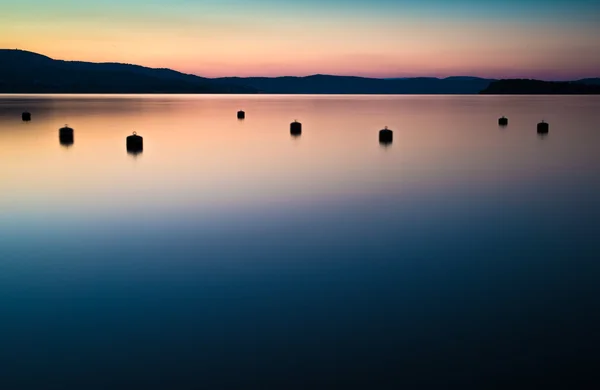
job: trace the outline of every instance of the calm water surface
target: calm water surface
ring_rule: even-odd
[[[600,340],[600,97],[468,96],[5,96],[0,96],[0,389],[78,389],[365,388],[507,388],[565,380],[575,389],[594,372]],[[125,137],[135,131],[144,137],[144,152],[134,156],[125,151]],[[60,145],[57,130],[67,123],[76,130],[73,145]],[[378,130],[386,126],[394,130],[394,144],[385,147],[378,144]],[[303,135],[291,138],[288,124],[296,118],[303,123]],[[547,137],[536,135],[536,123],[545,118],[551,125]],[[509,127],[498,128],[497,117],[507,115]],[[32,112],[32,122],[20,122],[24,109]],[[235,119],[239,108],[248,113],[245,121]]]

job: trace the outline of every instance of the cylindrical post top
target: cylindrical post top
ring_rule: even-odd
[[[379,139],[380,143],[385,144],[390,144],[393,140],[393,131],[387,128],[389,127],[385,126],[384,129],[380,130],[379,133]]]
[[[61,135],[68,135],[73,134],[74,130],[67,125],[66,125],[58,130]]]
[[[126,145],[128,150],[133,151],[141,151],[143,148],[143,137],[139,136],[135,130],[131,135],[126,138]]]

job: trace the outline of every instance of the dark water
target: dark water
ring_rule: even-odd
[[[0,389],[92,389],[351,388],[375,389],[514,388],[561,382],[578,389],[595,374],[600,341],[600,98],[592,97],[409,96],[405,97],[167,96],[1,96],[0,101]],[[132,156],[125,151],[125,138],[134,130],[144,137],[144,153]],[[60,145],[57,130],[67,123],[76,130],[73,145]],[[378,144],[378,130],[386,126],[394,130],[394,144],[384,147]],[[291,138],[288,124],[296,118],[304,124],[302,137]],[[538,137],[535,124],[544,118],[551,125],[548,136]],[[497,117],[509,116],[509,127],[498,128]],[[32,122],[21,123],[22,110],[32,111]],[[236,120],[237,109],[247,111],[246,121]]]

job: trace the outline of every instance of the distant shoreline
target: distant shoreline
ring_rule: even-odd
[[[504,95],[508,94],[513,95],[595,95],[600,94],[600,85],[588,84],[580,82],[549,82],[537,80],[525,79],[511,79],[507,80],[500,80],[492,82],[488,87],[480,92],[480,94],[487,95]]]

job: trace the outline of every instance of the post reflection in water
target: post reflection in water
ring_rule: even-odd
[[[0,96],[0,235],[0,388],[110,389],[133,388],[315,388],[315,383],[337,388],[485,388],[505,372],[526,381],[558,375],[575,366],[582,378],[587,367],[595,367],[600,289],[599,248],[596,236],[600,218],[600,193],[597,119],[600,99],[594,96],[257,96],[151,95],[19,96]],[[67,153],[56,145],[56,129],[69,122],[77,129],[78,145]],[[126,138],[136,128],[146,140],[143,155],[124,152]],[[531,128],[542,117],[552,123],[552,138],[540,143]],[[374,140],[383,124],[397,134],[394,145]],[[309,132],[296,143],[290,122],[296,115]],[[510,117],[510,131],[497,131],[498,112]],[[234,115],[241,107],[253,114],[240,127]],[[29,109],[33,120],[23,125],[19,115]],[[73,145],[74,139],[60,139],[61,145]]]
[[[143,150],[137,149],[128,149],[127,152],[127,154],[133,157],[136,157],[142,154],[143,152]]]
[[[379,140],[379,143],[382,148],[385,149],[389,148],[392,144],[394,142],[387,140]]]

